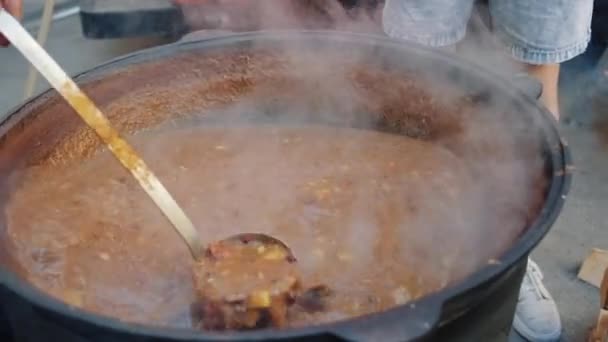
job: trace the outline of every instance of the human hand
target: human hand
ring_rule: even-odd
[[[4,8],[7,11],[12,15],[19,19],[22,17],[22,4],[23,0],[0,0],[0,8]],[[9,44],[8,40],[0,33],[0,46],[8,46]]]

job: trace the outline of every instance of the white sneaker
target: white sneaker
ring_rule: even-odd
[[[539,267],[536,263],[529,259],[526,273],[522,282],[520,290],[519,297],[513,324],[514,329],[523,337],[532,342],[558,341],[560,337],[562,328],[559,313],[555,302],[542,282],[543,276]]]

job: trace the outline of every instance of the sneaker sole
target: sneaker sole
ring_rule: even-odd
[[[529,341],[538,342],[550,342],[559,341],[561,334],[561,329],[551,334],[540,336],[538,336],[530,329],[515,315],[513,323],[513,326],[516,332]]]

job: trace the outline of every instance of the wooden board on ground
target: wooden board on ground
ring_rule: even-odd
[[[578,278],[599,288],[605,271],[608,267],[608,250],[605,250],[594,248],[591,253],[585,260],[582,265],[579,271]]]
[[[590,336],[588,342],[608,342],[608,310],[601,310],[600,314],[598,318],[598,322],[597,325]]]
[[[603,279],[601,283],[600,290],[600,303],[601,307],[596,326],[591,332],[589,336],[588,342],[608,342],[608,268],[606,268],[603,275]]]

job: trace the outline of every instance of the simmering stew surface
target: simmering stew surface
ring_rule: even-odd
[[[241,232],[261,232],[277,237],[289,245],[298,259],[297,268],[304,285],[325,284],[332,290],[324,310],[309,312],[295,304],[289,308],[289,326],[295,326],[331,321],[386,309],[437,290],[467,275],[497,255],[483,252],[480,248],[501,237],[478,216],[496,217],[501,208],[473,186],[481,180],[474,177],[467,163],[440,145],[396,135],[365,130],[316,126],[259,126],[173,128],[137,134],[130,139],[192,219],[207,244]],[[12,198],[6,209],[9,235],[17,261],[27,272],[28,281],[55,297],[88,310],[132,322],[183,327],[196,326],[190,310],[197,297],[193,284],[191,257],[186,246],[167,221],[130,176],[106,150],[92,158],[70,166],[29,168],[15,177]],[[524,211],[512,216],[514,225],[524,226]]]

